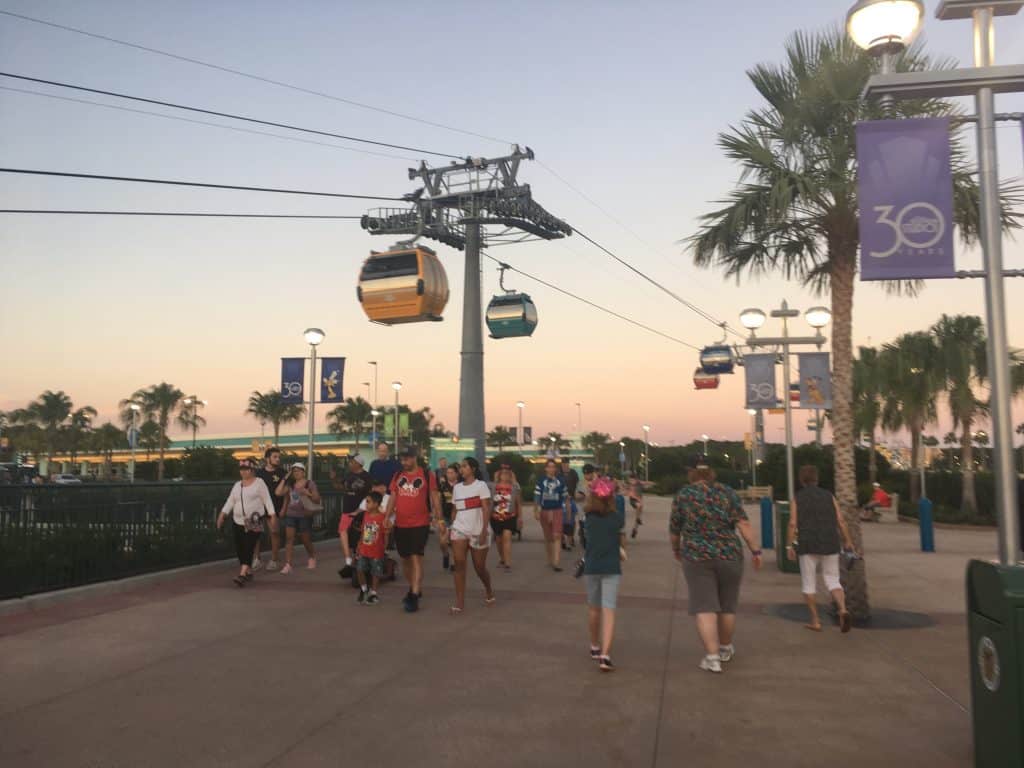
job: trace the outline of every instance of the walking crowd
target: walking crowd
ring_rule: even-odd
[[[443,569],[453,575],[455,598],[447,610],[453,617],[464,612],[469,564],[482,586],[486,608],[498,601],[487,562],[491,549],[497,549],[499,570],[512,570],[512,542],[523,530],[523,492],[510,466],[502,465],[491,483],[485,482],[479,462],[471,456],[452,466],[443,458],[433,472],[420,459],[417,449],[409,448],[394,460],[386,443],[379,444],[369,468],[361,454],[351,456],[344,474],[330,473],[331,486],[342,494],[338,534],[344,564],[338,574],[358,589],[358,605],[379,605],[381,581],[396,578],[397,564],[386,553],[396,550],[408,589],[401,601],[405,612],[418,612],[423,595],[424,558],[432,528],[437,531]],[[627,498],[635,520],[629,536],[635,539],[643,522],[643,489],[636,477],[619,483],[586,463],[581,476],[565,462],[548,459],[534,489],[534,515],[543,531],[548,568],[561,573],[561,552],[582,548],[573,575],[585,579],[590,655],[604,672],[614,670],[611,654],[622,565],[626,560]],[[699,667],[716,674],[735,657],[734,630],[744,565],[743,542],[748,546],[754,570],[760,570],[762,554],[736,491],[718,482],[705,457],[694,458],[687,483],[673,499],[668,539],[688,585],[689,609],[705,652]],[[260,468],[249,458],[239,461],[240,480],[234,485],[216,522],[220,528],[230,519],[239,562],[235,585],[244,588],[261,568],[285,575],[292,573],[296,534],[307,552],[306,569],[316,570],[317,561],[312,542],[312,518],[323,509],[321,493],[300,462],[284,471],[279,449],[270,447]],[[809,630],[822,631],[815,599],[818,568],[838,609],[842,632],[851,629],[838,576],[840,537],[852,551],[852,540],[832,495],[819,487],[813,466],[801,469],[802,489],[794,505],[787,537],[789,558],[799,556],[803,590],[810,613]],[[265,525],[269,530],[270,560],[264,567],[259,550]],[[283,528],[284,560],[280,563]]]

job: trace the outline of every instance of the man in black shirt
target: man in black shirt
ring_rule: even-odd
[[[287,475],[281,464],[281,454],[279,448],[272,446],[266,449],[264,459],[264,465],[256,472],[256,476],[264,482],[279,512],[281,507],[280,500],[276,493],[279,484]],[[278,557],[281,540],[279,524],[279,516],[270,519],[269,523],[271,542],[271,560],[267,567],[270,572],[278,570]],[[260,541],[256,545],[252,569],[257,570],[263,566],[260,557]]]
[[[350,457],[348,469],[339,481],[335,473],[331,474],[332,485],[342,493],[342,513],[339,525],[339,540],[346,564],[338,573],[343,578],[350,578],[353,572],[353,553],[357,548],[362,525],[362,513],[359,506],[371,490],[373,482],[370,474],[364,469],[365,459],[360,453]]]

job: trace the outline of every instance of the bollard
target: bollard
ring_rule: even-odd
[[[773,507],[771,499],[767,497],[763,497],[760,502],[761,518],[761,535],[762,549],[772,549],[774,545],[773,516]]]
[[[924,497],[919,500],[919,523],[921,547],[921,552],[935,552],[934,541],[933,506],[931,501]]]

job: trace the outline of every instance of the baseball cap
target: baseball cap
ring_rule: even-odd
[[[409,447],[401,451],[400,456],[404,458],[418,458],[418,450],[414,447]]]
[[[710,466],[709,461],[707,456],[702,454],[697,454],[690,459],[689,466],[694,469],[707,468]]]
[[[290,470],[299,469],[305,470],[305,466],[304,464],[300,462],[296,462],[291,465]]]
[[[361,466],[365,466],[365,458],[360,454],[355,454],[350,457],[350,461],[353,461]]]

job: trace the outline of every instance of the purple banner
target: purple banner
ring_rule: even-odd
[[[861,280],[901,280],[955,278],[955,256],[953,246],[953,189],[950,162],[950,122],[947,117],[862,122],[856,126],[861,264]]]
[[[287,403],[304,403],[304,377],[306,358],[281,358],[281,401]]]

